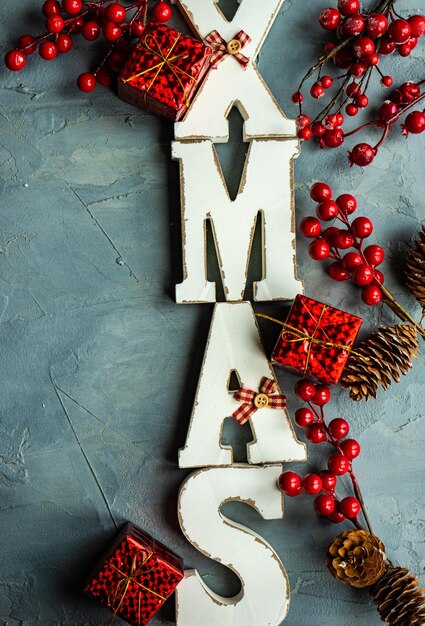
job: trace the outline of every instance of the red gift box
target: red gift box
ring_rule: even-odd
[[[119,97],[148,111],[176,121],[180,120],[185,114],[194,95],[207,72],[212,50],[201,42],[189,36],[183,34],[163,24],[151,22],[145,30],[138,44],[124,65],[118,80]]]
[[[128,523],[121,531],[103,558],[92,573],[84,591],[109,608],[118,616],[134,626],[145,626],[175,589],[184,576],[183,563],[179,557],[133,524]]]
[[[285,368],[299,372],[304,376],[310,376],[326,384],[333,384],[339,381],[353,345],[362,323],[362,319],[340,310],[298,294],[295,299],[281,333],[272,354],[272,362]]]

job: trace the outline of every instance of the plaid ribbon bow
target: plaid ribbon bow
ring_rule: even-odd
[[[277,383],[273,380],[263,377],[260,384],[259,391],[257,392],[248,388],[242,387],[234,394],[234,398],[242,404],[232,415],[239,424],[242,425],[253,416],[256,411],[262,408],[283,409],[286,405],[286,396],[276,393],[277,389]]]
[[[228,42],[225,41],[218,31],[214,30],[206,37],[205,41],[215,50],[211,56],[211,68],[214,69],[229,55],[239,62],[245,70],[249,63],[249,59],[240,52],[243,47],[251,42],[251,38],[245,31],[241,30],[233,39]]]

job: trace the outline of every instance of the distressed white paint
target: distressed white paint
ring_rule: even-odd
[[[254,61],[273,22],[280,7],[284,0],[243,0],[231,22],[227,21],[213,0],[178,0],[178,4],[194,30],[201,38],[205,38],[211,31],[217,30],[228,43],[240,30],[244,30],[253,40],[241,50],[251,61],[245,70],[230,55],[218,67],[210,72],[194,100],[184,120],[175,125],[175,135],[177,139],[202,138],[210,138],[216,141],[227,141],[229,136],[227,116],[233,105],[237,106],[245,121],[244,128],[245,139],[269,136],[294,136],[296,132],[295,121],[287,119],[261,77]]]
[[[243,300],[251,249],[258,212],[262,217],[263,224],[262,235],[262,280],[254,283],[254,301],[293,299],[302,289],[302,283],[296,277],[294,220],[293,215],[293,159],[298,154],[299,142],[294,140],[254,140],[250,142],[238,194],[234,201],[230,199],[213,143],[209,141],[191,142],[172,142],[173,158],[180,160],[181,184],[183,260],[183,282],[176,286],[176,299],[177,303],[214,302],[216,297],[215,284],[207,280],[206,260],[207,256],[205,231],[207,218],[211,222],[221,277],[227,302]]]
[[[265,540],[251,530],[226,518],[220,511],[222,504],[231,501],[241,501],[256,509],[264,519],[279,519],[283,517],[283,500],[276,486],[276,481],[281,471],[281,465],[260,467],[241,465],[236,465],[230,468],[209,468],[195,472],[183,483],[179,496],[179,519],[182,530],[186,537],[201,553],[222,563],[238,575],[241,581],[241,592],[229,599],[213,593],[202,580],[196,570],[187,571],[185,577],[176,590],[177,626],[279,626],[285,618],[289,605],[289,585],[283,564],[274,550]]]
[[[224,303],[216,304],[213,316],[185,447],[179,453],[179,465],[183,468],[232,465],[233,461],[232,449],[221,445],[221,436],[224,419],[230,416],[240,406],[228,389],[230,373],[235,370],[244,386],[257,390],[263,376],[276,380],[273,370],[264,353],[254,312],[249,302],[232,304]],[[247,447],[248,462],[254,464],[271,463],[306,459],[305,446],[299,442],[293,430],[286,410],[263,408],[256,411],[250,422],[254,439]]]

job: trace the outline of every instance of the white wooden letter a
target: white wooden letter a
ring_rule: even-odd
[[[234,369],[244,386],[257,391],[263,376],[275,380],[275,375],[264,353],[254,313],[249,302],[233,304],[218,303],[215,307],[185,447],[179,452],[179,466],[183,468],[231,465],[233,461],[232,449],[221,445],[221,435],[224,419],[230,416],[240,406],[228,389],[228,384],[231,373]],[[247,445],[247,455],[249,463],[256,464],[306,460],[305,445],[299,442],[291,426],[289,418],[285,409],[259,408],[249,421],[255,440]]]

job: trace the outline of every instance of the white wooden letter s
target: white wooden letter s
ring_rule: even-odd
[[[224,419],[231,416],[239,406],[228,389],[228,384],[232,370],[236,371],[240,381],[244,386],[257,391],[262,377],[275,379],[275,375],[265,355],[252,305],[248,302],[234,304],[222,303],[216,304],[212,320],[185,446],[179,453],[179,466],[185,468],[232,465],[233,461],[232,449],[221,445],[221,435]],[[249,463],[256,464],[305,460],[306,456],[305,446],[297,438],[293,430],[286,409],[261,408],[250,419],[254,440],[247,445],[247,455]]]
[[[228,43],[240,30],[244,30],[253,40],[241,50],[251,61],[245,70],[230,55],[215,69],[210,72],[190,108],[184,120],[175,125],[175,135],[177,139],[211,138],[217,141],[228,141],[228,125],[226,117],[233,105],[237,106],[245,121],[244,134],[246,140],[256,137],[279,136],[296,136],[295,121],[287,119],[261,77],[255,64],[255,59],[283,1],[279,0],[243,0],[231,22],[227,21],[213,0],[178,0],[178,4],[197,34],[203,39],[213,30],[217,30]]]
[[[228,599],[212,592],[201,579],[196,570],[188,570],[176,591],[177,617],[177,626],[279,626],[285,618],[289,605],[289,586],[284,566],[273,548],[261,537],[249,529],[226,518],[220,511],[221,505],[232,500],[246,503],[257,510],[264,519],[279,519],[283,517],[283,497],[276,486],[276,481],[281,471],[281,465],[259,467],[242,465],[235,465],[228,468],[208,468],[193,473],[183,484],[180,491],[178,509],[180,525],[187,539],[203,554],[218,561],[236,573],[241,581],[241,592],[234,597]]]
[[[293,208],[293,159],[298,154],[299,140],[277,140],[254,140],[250,142],[238,194],[233,202],[230,198],[213,143],[209,141],[189,142],[173,142],[173,158],[180,161],[183,258],[183,282],[176,286],[176,299],[177,303],[214,302],[216,298],[215,283],[207,281],[205,228],[207,218],[211,223],[226,301],[242,301],[245,290],[250,253],[258,214],[262,215],[263,227],[262,238],[263,278],[254,284],[254,300],[263,301],[293,299],[302,289],[302,283],[296,278],[295,259],[295,242]]]

